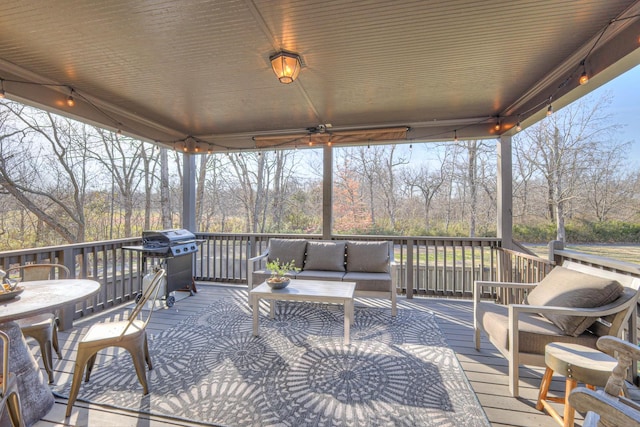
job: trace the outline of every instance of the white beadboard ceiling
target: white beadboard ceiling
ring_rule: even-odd
[[[370,0],[366,1],[328,0],[96,0],[0,1],[0,74],[8,97],[167,146],[186,139],[210,143],[214,150],[255,148],[255,138],[304,133],[321,124],[331,124],[334,132],[407,126],[406,138],[411,141],[452,139],[455,133],[462,138],[483,138],[496,135],[493,125],[499,116],[503,126],[499,133],[509,131],[519,119],[525,126],[540,118],[550,100],[557,109],[640,63],[640,0],[492,0]],[[281,48],[301,54],[304,66],[297,81],[289,85],[278,83],[267,58]],[[577,86],[584,58],[586,69],[593,77],[587,86]],[[72,87],[78,105],[69,109],[63,101]]]

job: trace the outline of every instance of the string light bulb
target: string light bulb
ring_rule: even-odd
[[[583,60],[580,65],[582,65],[582,69],[583,69],[582,73],[579,78],[579,84],[582,85],[588,83],[589,79],[589,77],[586,71],[585,62],[585,60]]]
[[[458,130],[454,130],[454,142],[458,142],[457,131]]]
[[[2,99],[6,98],[6,96],[4,88],[4,80],[2,79],[0,79],[0,99]]]
[[[500,118],[498,117],[495,125],[494,126],[495,132],[500,131],[501,127],[501,125]]]
[[[550,105],[548,106],[546,115],[549,116],[551,116],[553,113],[553,109],[552,104],[548,104]]]
[[[73,89],[71,89],[70,93],[67,98],[66,101],[67,106],[70,107],[74,107],[76,103],[75,102],[73,95]]]
[[[522,130],[521,122],[519,120],[516,125],[516,131],[519,132]]]
[[[588,75],[587,75],[586,71],[583,71],[579,79],[579,83],[580,85],[584,85],[584,84],[588,83],[589,79]]]

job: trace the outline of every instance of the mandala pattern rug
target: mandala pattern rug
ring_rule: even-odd
[[[389,308],[356,307],[350,345],[343,345],[343,310],[342,306],[293,302],[279,302],[275,319],[269,319],[265,306],[260,318],[260,337],[252,336],[252,313],[246,303],[228,298],[211,306],[171,328],[149,337],[149,346],[154,369],[147,372],[151,394],[144,396],[128,353],[121,353],[105,364],[95,366],[90,381],[81,385],[78,400],[220,426],[486,426],[490,425],[453,351],[448,347],[432,312],[399,306],[397,318],[391,317]],[[68,397],[70,384],[57,386],[56,394]]]

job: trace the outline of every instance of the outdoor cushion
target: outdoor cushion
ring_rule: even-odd
[[[357,272],[347,272],[342,279],[344,282],[356,282],[356,291],[372,291],[389,292],[392,288],[391,273],[379,273]]]
[[[334,281],[341,281],[345,273],[341,271],[329,271],[309,270],[305,270],[297,273],[296,278],[299,279],[313,280]]]
[[[383,242],[347,241],[347,271],[352,272],[389,273],[389,242]]]
[[[620,283],[614,280],[600,277],[561,267],[556,267],[530,292],[525,301],[526,304],[542,306],[553,306],[577,308],[591,308],[603,306],[616,300],[622,293],[624,289]],[[546,314],[544,315],[566,334],[576,337],[585,331],[597,318],[581,316]]]
[[[303,239],[275,239],[270,239],[269,246],[269,251],[267,261],[269,262],[274,261],[277,259],[282,263],[287,263],[291,261],[295,261],[295,267],[302,268],[304,261],[307,244],[307,240]]]
[[[304,270],[345,271],[345,242],[323,241],[309,241],[307,245],[307,255]]]
[[[585,332],[577,336],[565,335],[563,331],[550,321],[535,313],[522,313],[519,317],[518,329],[520,353],[544,354],[546,344],[557,342],[580,344],[594,349],[598,336]],[[508,307],[500,304],[479,304],[477,308],[480,321],[484,329],[497,347],[510,349],[508,329]]]

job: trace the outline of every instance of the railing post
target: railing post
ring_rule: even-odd
[[[562,259],[561,257],[556,255],[555,251],[558,250],[563,250],[564,248],[564,242],[558,240],[554,240],[550,242],[549,242],[548,246],[549,260],[554,262],[556,266],[557,265],[561,265]]]
[[[407,239],[407,244],[406,259],[405,263],[406,265],[405,269],[406,299],[413,299],[414,279],[413,256],[413,249],[414,243],[413,239]]]

